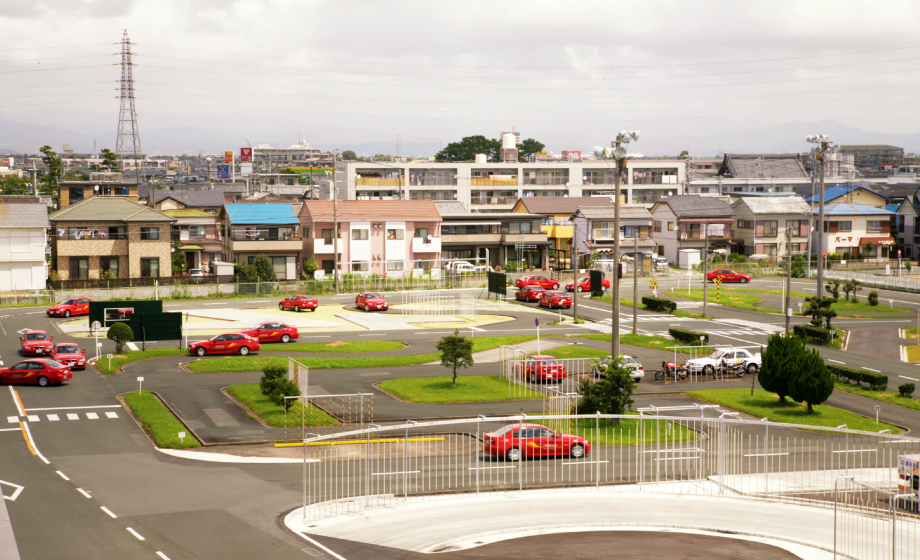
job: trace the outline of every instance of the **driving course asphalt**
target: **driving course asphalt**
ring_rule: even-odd
[[[166,357],[130,364],[119,375],[103,376],[90,369],[75,374],[73,381],[58,387],[0,387],[0,487],[15,539],[15,550],[3,536],[4,516],[0,507],[0,558],[46,559],[125,558],[294,558],[331,556],[281,528],[278,517],[301,504],[300,465],[206,464],[159,454],[116,397],[137,388],[137,375],[145,376],[144,388],[158,392],[205,441],[224,443],[278,438],[278,429],[263,427],[219,391],[232,383],[257,383],[260,373],[190,373],[177,366],[195,357]],[[381,393],[373,383],[398,377],[445,375],[445,370],[436,365],[310,371],[310,387],[318,393],[375,392],[375,417],[388,420],[540,411],[540,401],[430,405],[403,403]],[[890,388],[920,377],[920,366],[899,361],[898,329],[915,325],[916,319],[835,319],[835,326],[851,330],[847,350],[820,349],[823,358],[848,366],[882,371],[890,377]],[[639,311],[639,333],[663,333],[672,325],[709,333],[713,343],[758,347],[784,326],[784,317],[714,305],[707,307],[713,322]],[[9,308],[0,310],[0,358],[7,366],[21,360],[17,332],[23,329],[46,329],[58,342],[74,340],[91,351],[91,342],[63,335],[44,314],[44,308]],[[837,391],[827,403],[872,417],[875,404],[881,404],[880,419],[920,433],[920,413]],[[690,402],[678,392],[693,388],[750,387],[750,378],[697,385],[653,383],[648,378],[640,384],[635,406]],[[400,340],[412,346],[380,355],[427,353],[449,329],[411,331],[375,331],[373,340]],[[536,334],[532,315],[522,305],[517,320],[484,327],[473,336]],[[211,303],[233,309],[274,306],[276,299],[255,300],[224,300],[164,303],[166,311]],[[609,327],[610,305],[596,302],[579,297],[579,316]],[[367,330],[324,334],[303,333],[299,342],[367,340]],[[666,352],[624,346],[622,350],[641,359],[648,375],[656,369]],[[920,295],[880,290],[882,300],[915,311],[920,309]],[[580,326],[540,326],[540,336],[598,332]],[[390,551],[365,557],[357,544],[336,543],[355,553],[344,557],[415,558]],[[534,557],[522,539],[522,547],[495,548],[508,558]],[[498,364],[477,364],[462,375],[496,375]],[[778,289],[779,279],[757,279],[746,287]],[[322,305],[347,304],[354,296],[319,297]],[[631,330],[632,309],[622,308],[621,334]],[[795,280],[793,291],[813,291],[814,281]],[[606,349],[610,343],[571,338],[587,347]],[[266,345],[263,355],[288,355],[280,345]],[[112,341],[103,340],[103,354],[115,351]],[[456,558],[489,557],[468,550]],[[625,281],[621,296],[632,298],[632,289]],[[651,292],[640,282],[640,297]],[[684,310],[701,312],[692,302]]]

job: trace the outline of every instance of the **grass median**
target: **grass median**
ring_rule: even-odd
[[[304,409],[299,400],[290,406],[287,412],[287,419],[283,407],[275,404],[259,391],[259,384],[235,384],[226,388],[227,392],[243,404],[254,414],[271,426],[276,428],[301,424],[302,419],[309,426],[318,426],[335,425],[339,423],[336,419],[317,407],[309,406]]]
[[[125,401],[153,439],[158,447],[175,449],[196,448],[201,446],[200,442],[185,428],[154,394],[149,391],[145,391],[141,393],[135,392],[127,393],[123,395]],[[181,432],[186,432],[186,436],[180,439],[177,435]]]
[[[106,374],[113,374],[118,372],[119,368],[129,363],[146,359],[171,356],[187,355],[187,349],[183,348],[157,348],[144,351],[128,351],[123,354],[116,355],[110,362],[104,355],[94,363],[101,373]]]
[[[429,404],[440,403],[489,402],[519,400],[541,400],[544,394],[521,386],[515,387],[515,397],[509,397],[509,381],[499,376],[458,376],[456,386],[452,385],[452,376],[439,376],[437,377],[411,378],[401,378],[384,381],[378,384],[380,388],[407,402]]]
[[[896,392],[882,391],[874,391],[863,386],[840,381],[835,381],[835,389],[879,401],[920,411],[920,399],[909,397],[904,397]]]
[[[556,421],[543,419],[534,423],[548,426],[555,431],[577,435],[587,438],[592,446],[622,446],[655,443],[659,437],[661,443],[677,444],[696,440],[698,436],[697,432],[685,426],[668,421],[656,420],[648,415],[644,421],[639,421],[637,413],[626,413],[637,415],[635,419],[598,419],[588,418],[560,420]]]
[[[543,355],[547,355],[562,359],[598,358],[606,357],[610,354],[609,350],[605,350],[575,346],[565,346],[544,351],[539,354]],[[538,353],[533,353],[529,355],[535,355]]]
[[[364,353],[399,350],[408,346],[402,342],[386,340],[378,341],[340,341],[328,343],[309,343],[263,344],[260,349],[267,351],[303,352],[324,353]]]
[[[621,345],[635,346],[640,347],[660,350],[673,349],[674,347],[689,348],[687,345],[669,337],[654,335],[645,335],[629,333],[620,336],[620,341]],[[612,339],[612,335],[600,334],[581,334],[576,336],[589,339],[610,342]],[[702,347],[694,346],[693,349],[695,353],[710,354],[713,350],[709,347]]]
[[[759,418],[767,417],[769,421],[823,427],[836,427],[845,424],[849,429],[876,432],[886,429],[897,435],[901,431],[898,427],[884,423],[878,423],[874,420],[858,414],[826,405],[816,405],[813,413],[809,414],[805,403],[797,403],[788,398],[785,403],[781,403],[776,395],[760,389],[755,390],[752,397],[750,389],[713,389],[686,392],[689,397],[716,404]]]

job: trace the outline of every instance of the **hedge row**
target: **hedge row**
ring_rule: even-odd
[[[641,302],[645,305],[647,309],[654,311],[659,311],[670,312],[676,310],[677,304],[670,300],[654,297],[642,297]]]
[[[794,335],[804,338],[811,338],[825,344],[830,342],[832,338],[831,331],[829,329],[808,324],[802,324],[793,326]]]
[[[704,344],[708,344],[709,340],[709,334],[678,328],[669,328],[668,333],[675,339],[681,342],[696,345],[700,345],[700,340],[702,339]]]
[[[885,375],[865,370],[858,370],[835,365],[827,364],[828,369],[838,380],[843,379],[857,383],[864,382],[873,390],[886,390],[889,378]]]

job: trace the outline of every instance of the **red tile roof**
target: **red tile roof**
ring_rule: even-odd
[[[337,213],[339,221],[392,220],[427,221],[441,221],[441,217],[433,201],[429,200],[359,200],[355,201],[338,201]],[[333,221],[333,201],[308,200],[303,203],[300,216],[313,221]]]

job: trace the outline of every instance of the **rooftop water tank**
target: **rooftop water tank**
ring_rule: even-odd
[[[475,157],[475,163],[479,164],[482,163],[487,163],[487,156],[484,154],[476,154]],[[512,143],[513,141],[513,136],[512,138]]]
[[[516,139],[514,133],[506,133],[502,135],[502,149],[516,149]]]

